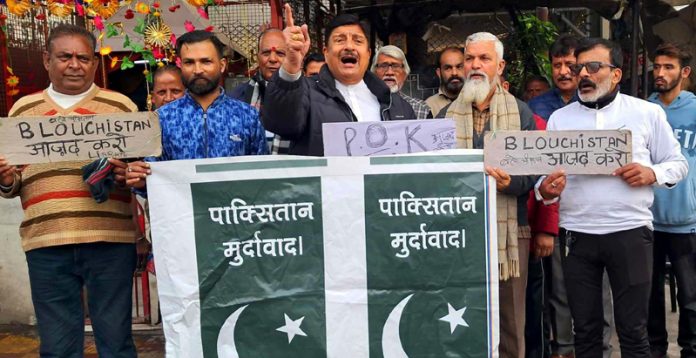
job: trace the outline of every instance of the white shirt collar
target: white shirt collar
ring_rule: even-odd
[[[95,86],[95,84],[92,84],[89,89],[82,93],[74,95],[70,95],[61,93],[56,91],[51,83],[48,88],[47,91],[48,96],[57,104],[64,109],[70,108],[85,98],[88,94]]]
[[[353,113],[359,122],[376,121],[381,121],[380,105],[377,98],[369,89],[363,80],[353,85],[346,85],[336,80],[335,83],[336,87],[343,97],[351,109]]]

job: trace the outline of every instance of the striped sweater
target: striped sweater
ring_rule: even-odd
[[[99,204],[91,197],[88,186],[82,180],[81,167],[90,162],[62,162],[58,163],[28,165],[16,179],[9,192],[0,192],[2,197],[11,197],[20,196],[24,212],[24,218],[20,228],[23,249],[27,251],[45,247],[96,242],[108,242],[131,243],[135,241],[135,236],[130,203],[131,198],[130,193],[126,188],[117,188],[106,202]],[[10,109],[9,116],[34,116],[79,115],[137,111],[136,105],[128,98],[118,93],[99,89],[94,85],[85,98],[71,107],[64,110],[53,101],[45,91],[23,97]]]

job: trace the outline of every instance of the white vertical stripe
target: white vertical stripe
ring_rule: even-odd
[[[364,214],[364,184],[362,176],[342,176],[328,177],[322,177],[323,220],[325,277],[327,357],[363,358],[369,356],[368,312],[365,223]]]
[[[486,217],[488,248],[488,253],[487,257],[489,284],[488,291],[489,326],[489,340],[490,346],[489,353],[491,358],[498,358],[499,354],[500,332],[499,328],[500,324],[499,319],[500,312],[499,299],[499,283],[498,279],[499,275],[498,266],[497,224],[496,183],[494,179],[489,176],[485,176],[486,195],[488,199],[487,203]]]
[[[157,274],[158,292],[166,342],[166,357],[171,358],[190,358],[203,357],[200,318],[200,306],[197,262],[191,190],[189,183],[179,183],[177,179],[184,173],[191,173],[193,169],[190,162],[176,161],[174,162],[152,163],[152,174],[147,180],[154,255]]]

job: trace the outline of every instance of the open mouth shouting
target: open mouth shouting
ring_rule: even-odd
[[[585,78],[579,81],[578,88],[581,94],[582,93],[590,93],[596,89],[597,88],[597,84],[592,81],[588,79]]]
[[[343,66],[343,67],[352,68],[357,67],[358,63],[358,57],[356,53],[350,52],[343,52],[340,57],[340,61]]]

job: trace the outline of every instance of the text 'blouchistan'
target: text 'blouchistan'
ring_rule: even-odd
[[[601,166],[623,166],[629,162],[629,152],[621,149],[630,145],[630,134],[626,133],[615,135],[596,136],[580,134],[573,138],[565,137],[554,137],[552,132],[547,136],[540,136],[535,138],[510,136],[504,138],[505,151],[528,151],[523,158],[507,155],[500,161],[500,166],[504,167],[517,164],[533,164],[545,156],[547,160],[547,164],[552,166],[561,165],[577,165],[586,166],[590,164]],[[538,156],[530,156],[529,153],[539,153]]]
[[[254,223],[285,222],[305,220],[314,221],[313,202],[303,202],[279,204],[269,204],[249,205],[242,199],[236,198],[231,201],[230,206],[208,207],[210,220],[220,225],[237,225],[241,223]],[[255,231],[252,239],[243,240],[235,239],[223,243],[225,257],[231,258],[229,264],[236,267],[244,264],[244,258],[258,258],[266,256],[303,256],[303,236],[281,238],[261,239],[261,231]]]
[[[53,117],[46,121],[33,124],[26,121],[19,122],[16,126],[19,131],[20,137],[27,140],[35,139],[38,141],[24,146],[31,150],[31,155],[46,157],[56,154],[62,157],[68,154],[76,155],[82,150],[87,150],[89,158],[112,157],[122,157],[126,153],[127,145],[126,139],[131,138],[133,133],[152,129],[152,124],[149,119],[139,120],[112,120],[108,119],[96,121],[94,116],[88,115],[86,116],[75,116]]]
[[[468,213],[476,214],[476,197],[432,197],[418,198],[412,193],[408,191],[402,191],[398,198],[379,199],[380,211],[390,217],[399,216],[444,215],[456,217]],[[396,250],[395,256],[399,258],[408,258],[411,254],[411,250],[446,249],[454,248],[456,249],[465,248],[466,240],[465,229],[449,230],[428,230],[428,224],[420,222],[420,230],[413,232],[405,232],[391,233],[391,247]]]

